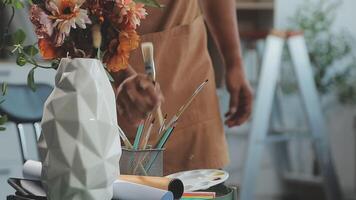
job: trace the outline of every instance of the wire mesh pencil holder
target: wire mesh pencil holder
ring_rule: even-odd
[[[120,162],[120,173],[126,175],[130,175],[151,176],[163,176],[163,155],[164,149],[154,149],[136,150],[123,148],[121,157]]]

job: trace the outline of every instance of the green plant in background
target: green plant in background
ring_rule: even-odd
[[[3,83],[1,88],[0,103],[1,105],[5,100],[4,96],[5,96],[7,91],[7,87],[6,83]],[[3,126],[7,121],[7,116],[2,116],[0,113],[0,131],[4,131],[5,129],[5,127]]]
[[[353,50],[355,43],[354,39],[344,30],[340,31],[333,28],[334,23],[336,16],[336,12],[340,3],[330,2],[326,0],[313,1],[307,0],[297,10],[294,16],[290,19],[293,29],[304,31],[309,53],[313,68],[315,81],[317,88],[321,94],[326,94],[332,92],[336,93],[341,103],[356,103],[356,73],[356,56]]]
[[[56,69],[58,67],[59,61],[54,61],[48,66],[40,64],[37,62],[36,58],[40,51],[37,48],[37,43],[28,45],[25,45],[24,43],[26,39],[26,33],[22,29],[18,29],[14,32],[10,34],[10,27],[15,15],[16,10],[25,8],[27,4],[32,4],[31,0],[24,1],[18,0],[1,0],[0,4],[2,3],[3,6],[0,6],[0,9],[10,8],[11,10],[10,18],[6,25],[5,29],[0,34],[0,50],[2,50],[9,54],[16,56],[16,61],[17,65],[21,67],[27,64],[29,64],[33,66],[28,74],[27,81],[29,87],[34,91],[36,90],[36,85],[34,79],[35,70],[38,68],[52,69]]]

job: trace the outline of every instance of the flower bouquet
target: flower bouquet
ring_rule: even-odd
[[[117,128],[117,122],[115,96],[107,75],[111,72],[116,72],[127,68],[130,52],[138,47],[140,38],[136,31],[142,19],[146,17],[147,13],[144,7],[146,5],[160,7],[155,0],[36,0],[31,4],[30,13],[30,19],[34,26],[38,40],[37,44],[24,46],[25,34],[21,29],[13,34],[13,53],[17,55],[17,64],[21,66],[27,64],[33,64],[28,76],[28,85],[35,90],[34,75],[36,68],[56,68],[55,88],[45,103],[42,122],[42,134],[39,142],[40,156],[43,164],[42,179],[49,199],[112,199],[112,184],[119,174],[119,161],[121,153],[120,139]],[[50,66],[39,64],[35,59],[38,52],[46,60],[52,61]],[[8,1],[13,3],[18,1]]]

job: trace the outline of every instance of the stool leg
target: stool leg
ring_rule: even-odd
[[[36,141],[38,141],[39,138],[41,133],[41,127],[39,123],[37,122],[33,124],[34,129],[36,137]]]
[[[21,154],[23,163],[27,162],[26,161],[27,155],[27,150],[26,139],[24,131],[24,128],[22,124],[17,124],[18,133],[19,135],[19,139]]]
[[[236,186],[231,186],[231,187],[233,190],[233,200],[238,200],[238,187]]]

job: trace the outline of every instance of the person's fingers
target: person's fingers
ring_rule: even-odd
[[[250,88],[244,88],[242,92],[244,101],[242,105],[241,105],[243,108],[243,113],[241,117],[237,120],[237,125],[240,125],[247,121],[250,117],[252,112],[252,107],[253,97],[252,92]]]
[[[237,112],[239,103],[239,91],[232,91],[231,90],[230,95],[229,109],[228,112],[224,116],[229,118]]]
[[[136,107],[139,111],[143,113],[147,113],[151,111],[150,108],[149,104],[150,104],[149,100],[142,95],[142,94],[138,92],[136,87],[133,84],[132,86],[128,86],[127,91],[128,96],[130,100]]]
[[[129,110],[129,106],[128,105],[122,96],[122,94],[119,94],[117,100],[117,109],[119,114],[124,116],[128,119],[132,116],[127,116],[130,114],[127,111],[128,108]]]
[[[140,120],[144,119],[146,116],[147,115],[145,111],[140,111],[135,103],[131,100],[129,96],[126,92],[123,92],[119,95],[118,100],[120,104],[121,104],[124,109],[123,110],[123,115],[127,117],[128,121],[129,121],[134,124],[138,124]]]
[[[159,84],[154,84],[150,78],[144,75],[140,74],[129,78],[124,81],[117,90],[117,109],[119,114],[126,117],[129,122],[133,123],[137,123],[146,117],[148,113],[155,109],[163,100],[163,96],[160,90]]]
[[[151,110],[152,110],[161,103],[161,98],[162,98],[159,91],[158,92],[156,86],[152,84],[152,82],[149,84],[148,80],[141,79],[139,85],[142,86],[141,88],[141,91],[139,90],[145,97],[147,99],[147,103]],[[144,89],[142,89],[143,88],[144,86]]]
[[[244,86],[241,90],[239,97],[240,97],[238,108],[238,110],[226,120],[226,125],[230,127],[235,126],[237,126],[242,124],[248,120],[251,114],[252,108],[252,100],[253,98],[251,90],[248,86]]]
[[[128,93],[126,93],[125,101],[126,101],[130,110],[127,111],[130,112],[131,112],[131,120],[134,121],[141,120],[145,118],[149,112],[150,110],[145,109],[144,110],[143,105],[138,106],[135,102],[131,100]],[[139,108],[140,106],[141,108],[141,109]]]
[[[160,102],[163,103],[165,99],[164,98],[163,94],[161,90],[160,85],[161,84],[157,83],[155,85],[155,90],[158,95],[159,93]]]

